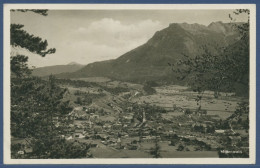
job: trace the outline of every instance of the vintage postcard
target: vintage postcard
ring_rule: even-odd
[[[251,164],[255,164],[256,112],[256,6],[252,4],[166,4],[58,4],[4,4],[4,164]]]

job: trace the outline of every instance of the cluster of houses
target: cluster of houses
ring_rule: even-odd
[[[155,117],[151,120],[147,120],[145,111],[142,112],[142,121],[136,119],[135,113],[133,107],[130,106],[126,108],[117,108],[114,104],[109,105],[115,109],[121,109],[112,114],[104,114],[115,117],[115,121],[101,121],[101,115],[99,109],[91,107],[82,107],[75,110],[66,117],[72,121],[64,130],[64,136],[67,140],[71,141],[80,139],[91,144],[91,147],[96,148],[101,145],[117,149],[139,150],[140,146],[140,143],[150,143],[156,140],[163,141],[171,141],[171,137],[175,134],[181,137],[192,140],[195,139],[210,145],[212,150],[216,150],[223,147],[218,141],[217,139],[222,136],[230,136],[231,141],[231,145],[236,145],[241,138],[238,136],[233,136],[229,130],[214,129],[209,132],[209,129],[212,129],[215,124],[213,121],[195,121],[185,115],[182,116],[190,119],[186,120],[163,120],[159,122]],[[59,119],[57,117],[53,120],[58,123]],[[122,109],[126,109],[124,113]]]

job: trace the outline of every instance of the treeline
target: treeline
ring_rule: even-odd
[[[106,91],[113,94],[117,95],[124,92],[129,92],[130,90],[129,88],[123,87],[108,87],[98,84],[94,82],[88,82],[81,80],[62,79],[55,79],[56,83],[62,85],[68,85],[73,86],[78,88],[83,87],[95,87],[99,88],[99,92]]]
[[[211,150],[211,145],[208,144],[202,141],[200,141],[196,139],[191,139],[183,137],[179,137],[179,136],[175,134],[171,136],[171,140],[169,145],[172,146],[177,146],[177,151],[187,151],[191,150],[187,147],[190,146],[194,146],[194,149],[197,151],[206,151]]]
[[[70,85],[78,88],[83,87],[95,87],[99,86],[97,83],[84,81],[82,80],[76,80],[66,79],[62,79],[56,78],[55,81],[57,84],[64,85]]]
[[[158,83],[157,83],[153,81],[148,81],[144,83],[143,89],[145,92],[145,93],[149,95],[157,93],[156,92],[156,90],[152,87],[156,87],[159,86]]]
[[[94,99],[98,99],[105,96],[107,94],[101,93],[97,94],[93,94],[80,91],[77,91],[73,94],[77,96],[78,96],[75,102],[76,104],[83,105],[90,105],[93,101]]]
[[[112,88],[106,87],[103,86],[102,89],[115,95],[117,95],[124,92],[128,92],[131,90],[129,88],[121,87],[116,87]]]

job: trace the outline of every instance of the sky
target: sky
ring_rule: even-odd
[[[29,33],[47,40],[50,48],[56,48],[56,53],[48,55],[44,58],[38,55],[32,54],[22,49],[16,48],[12,48],[12,54],[25,54],[29,56],[29,66],[39,67],[55,65],[64,65],[71,62],[75,62],[86,65],[93,62],[118,58],[119,56],[145,43],[153,36],[155,32],[168,27],[170,23],[183,23],[185,22],[190,24],[195,23],[202,24],[207,26],[212,22],[221,21],[225,23],[230,22],[229,16],[234,10],[48,10],[48,16],[44,16],[30,12],[11,12],[11,23],[23,24],[25,30]],[[236,21],[246,21],[248,16],[236,17]]]

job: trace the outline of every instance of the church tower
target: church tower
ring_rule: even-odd
[[[145,110],[143,110],[143,123],[147,122],[146,121]]]

